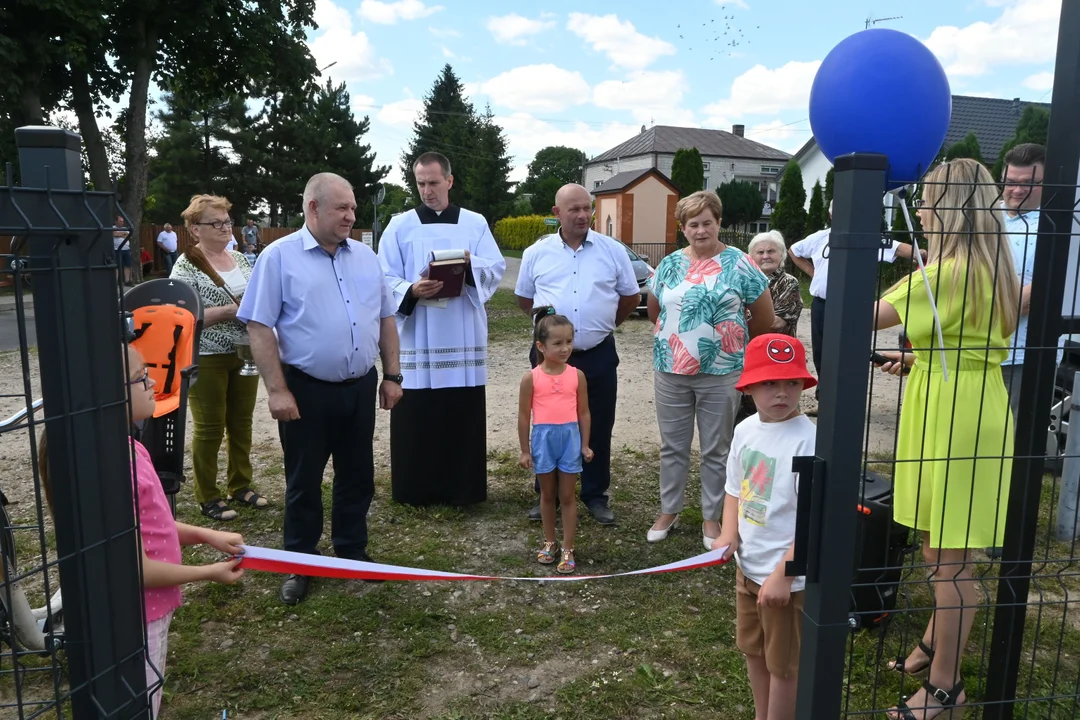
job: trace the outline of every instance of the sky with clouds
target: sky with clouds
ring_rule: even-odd
[[[912,0],[900,3],[877,0],[680,0],[676,2],[594,2],[588,7],[560,0],[532,3],[467,0],[317,0],[317,29],[308,36],[312,54],[333,80],[347,82],[356,114],[371,117],[369,139],[380,163],[393,165],[390,180],[400,182],[399,159],[424,98],[444,64],[450,62],[478,110],[488,104],[509,140],[515,180],[523,179],[536,150],[549,145],[569,145],[595,155],[639,133],[641,125],[660,124],[730,129],[733,123],[745,124],[748,138],[794,153],[811,135],[807,112],[809,93],[819,63],[842,38],[864,29],[867,18],[893,18],[878,25],[908,32],[926,43],[945,67],[953,93],[1049,101],[1061,0]]]

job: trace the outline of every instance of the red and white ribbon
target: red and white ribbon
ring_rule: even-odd
[[[246,569],[307,576],[364,580],[413,581],[509,580],[528,581],[578,581],[682,571],[721,565],[727,562],[722,556],[726,548],[711,551],[679,561],[646,569],[606,575],[557,575],[534,577],[507,577],[453,573],[345,559],[248,546],[243,546],[245,551],[242,557],[241,567]]]

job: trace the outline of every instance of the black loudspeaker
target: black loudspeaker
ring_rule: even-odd
[[[903,564],[903,557],[909,546],[909,529],[894,522],[892,510],[893,488],[891,480],[877,473],[867,471],[862,478],[856,537],[854,574],[851,591],[851,612],[859,628],[874,628],[886,621],[891,611],[895,608]]]

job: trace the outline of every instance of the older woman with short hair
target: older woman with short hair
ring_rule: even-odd
[[[649,282],[648,313],[655,324],[654,351],[655,404],[661,439],[661,462],[660,475],[661,513],[647,535],[648,542],[662,541],[676,525],[683,506],[695,420],[698,424],[701,459],[702,536],[705,547],[711,549],[713,539],[717,537],[725,493],[727,457],[740,396],[735,386],[742,369],[744,349],[749,337],[768,332],[775,321],[767,279],[745,253],[718,240],[722,208],[721,200],[714,192],[699,191],[679,201],[675,215],[690,245],[663,258]]]
[[[252,488],[253,472],[251,461],[252,422],[258,389],[258,376],[241,376],[242,361],[236,353],[237,342],[248,342],[247,329],[235,319],[239,303],[246,289],[252,268],[241,253],[227,249],[232,237],[231,204],[226,198],[212,195],[195,195],[183,215],[186,225],[197,244],[181,255],[173,267],[170,277],[188,282],[199,293],[204,309],[204,326],[200,340],[198,381],[191,386],[189,398],[193,421],[192,457],[195,495],[203,514],[215,520],[228,521],[237,518],[237,513],[222,496],[217,485],[218,455],[224,434],[228,436],[226,480],[228,496],[235,503],[258,509],[266,508],[269,502]]]
[[[776,230],[757,234],[748,245],[748,254],[768,280],[768,285],[773,304],[775,319],[769,331],[796,337],[798,322],[803,306],[800,288],[797,278],[786,272],[787,249],[782,234]]]

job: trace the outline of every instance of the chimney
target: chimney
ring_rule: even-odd
[[[741,124],[734,124],[732,130],[733,134],[739,137],[744,137],[745,126]]]

